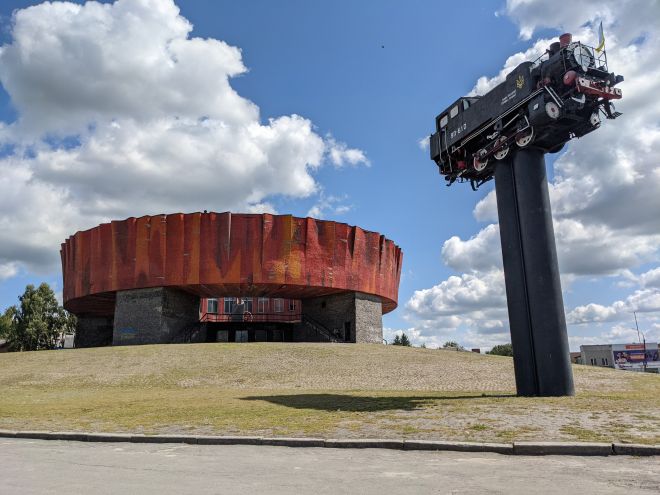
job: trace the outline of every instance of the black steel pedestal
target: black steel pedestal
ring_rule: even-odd
[[[552,220],[544,156],[543,152],[531,149],[517,150],[496,165],[495,180],[508,309],[513,350],[516,381],[518,396],[562,396],[574,394],[574,388]]]

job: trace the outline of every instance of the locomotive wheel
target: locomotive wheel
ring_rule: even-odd
[[[531,127],[525,131],[521,134],[520,134],[514,139],[518,147],[523,148],[529,145],[532,141],[534,137],[534,129]]]
[[[551,119],[555,120],[559,118],[560,114],[560,109],[558,105],[553,101],[551,101],[546,103],[545,107],[546,113]]]
[[[488,158],[480,158],[479,154],[484,154],[484,150],[481,150],[474,155],[473,167],[475,171],[479,172],[483,171],[486,167],[488,163]]]
[[[494,157],[498,160],[502,160],[508,155],[509,149],[508,145],[505,145],[499,149],[494,153]],[[503,143],[507,140],[507,136],[501,136],[496,142],[496,146],[497,146],[502,143]]]

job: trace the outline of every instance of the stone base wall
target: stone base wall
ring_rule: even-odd
[[[169,343],[182,341],[182,335],[197,327],[199,323],[199,298],[195,296],[179,290],[167,288],[149,288],[123,291],[117,292],[114,321],[113,345],[127,345]]]
[[[319,323],[346,342],[367,343],[382,343],[382,300],[377,296],[356,292],[347,292],[334,295],[302,300],[302,310],[303,318],[308,317]],[[301,325],[296,329],[298,334],[296,341],[321,341],[328,340]]]
[[[99,347],[112,345],[113,339],[113,317],[105,317],[77,315],[77,323],[74,341],[74,347],[79,348]]]
[[[361,293],[355,293],[355,341],[362,343],[372,343],[383,344],[382,310],[382,304],[381,299],[377,296]]]

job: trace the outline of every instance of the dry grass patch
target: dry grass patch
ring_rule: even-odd
[[[567,398],[516,398],[511,358],[435,350],[373,345],[269,344],[206,344],[107,348],[0,355],[0,429],[91,430],[154,433],[244,434],[343,437],[395,437],[484,441],[539,440],[579,440],[600,439],[660,444],[660,377],[581,366],[574,367],[578,396]]]

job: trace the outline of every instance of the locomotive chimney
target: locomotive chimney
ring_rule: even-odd
[[[559,40],[561,48],[563,48],[570,44],[572,41],[572,34],[570,33],[563,33],[559,38]]]

